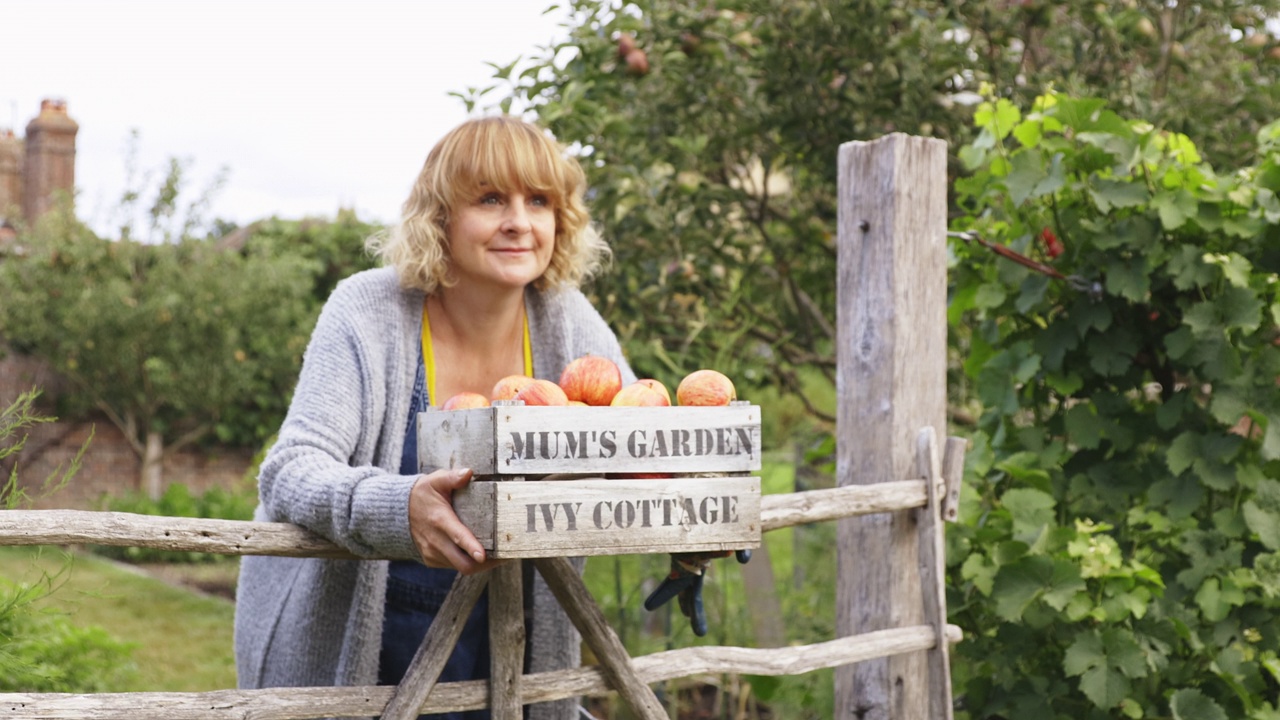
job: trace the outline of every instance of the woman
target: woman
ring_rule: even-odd
[[[580,167],[538,127],[506,116],[470,120],[451,131],[429,153],[394,232],[370,242],[388,267],[356,274],[339,285],[327,302],[311,338],[289,412],[260,470],[258,520],[297,523],[361,556],[403,558],[394,562],[250,557],[243,559],[237,599],[236,652],[240,687],[362,685],[397,683],[456,572],[477,573],[491,566],[477,540],[452,511],[450,495],[470,481],[469,470],[417,474],[416,412],[465,390],[488,394],[498,379],[521,373],[554,380],[569,361],[590,352],[617,361],[627,382],[634,380],[614,335],[576,286],[600,268],[609,251],[591,227],[583,201],[584,177]],[[531,591],[530,672],[578,665],[578,636],[540,580]],[[440,681],[488,677],[487,627],[481,602]],[[567,701],[530,707],[530,718],[576,718],[576,703]]]

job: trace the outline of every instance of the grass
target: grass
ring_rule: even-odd
[[[114,637],[135,646],[133,657],[139,669],[127,687],[111,688],[115,691],[198,691],[235,688],[236,678],[232,642],[234,604],[224,599],[194,593],[88,554],[69,554],[54,548],[2,547],[0,551],[0,579],[15,582],[35,582],[43,574],[58,575],[55,592],[40,602],[41,608],[65,614],[74,626],[100,626]]]

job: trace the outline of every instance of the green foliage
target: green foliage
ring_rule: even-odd
[[[46,216],[23,240],[25,252],[0,264],[0,292],[7,300],[0,309],[0,332],[18,349],[47,359],[59,373],[71,380],[75,391],[62,399],[71,411],[101,410],[122,430],[141,456],[151,434],[158,434],[170,449],[213,433],[225,443],[255,443],[274,430],[279,415],[259,418],[256,424],[226,422],[240,407],[276,407],[296,373],[311,321],[306,299],[311,279],[306,262],[295,258],[248,258],[219,249],[213,242],[190,239],[162,246],[100,240],[68,214],[56,213]]]
[[[65,468],[57,467],[38,484],[37,496],[33,499],[26,485],[19,484],[19,456],[26,443],[29,428],[37,424],[51,422],[56,418],[45,416],[34,410],[34,404],[41,392],[34,388],[29,391],[22,393],[8,405],[0,408],[0,462],[13,458],[8,476],[0,484],[0,509],[15,509],[56,491],[65,485],[77,471],[92,439],[92,432],[70,463]]]
[[[307,219],[295,221],[272,218],[253,223],[242,231],[245,236],[240,246],[240,252],[250,259],[261,257],[293,257],[306,261],[312,271],[312,289],[310,294],[317,311],[340,281],[357,272],[378,266],[377,258],[365,252],[365,241],[371,236],[381,231],[381,227],[360,221],[353,211],[341,210],[333,220],[319,219]]]
[[[99,627],[78,628],[70,624],[64,616],[37,610],[35,604],[58,588],[67,566],[63,565],[61,573],[43,574],[35,583],[10,583],[0,578],[0,692],[98,692],[113,689],[133,673],[129,646],[114,639]],[[30,426],[54,420],[33,409],[40,392],[33,388],[0,409],[0,460],[14,459],[8,478],[0,487],[0,511],[18,508],[32,500],[26,486],[19,483],[18,462]],[[57,490],[73,476],[88,445],[87,441],[65,470],[57,469],[39,485],[39,496]]]
[[[956,202],[964,213],[953,226],[1038,260],[1061,278],[1001,259],[976,242],[953,242],[952,334],[965,382],[981,407],[961,519],[948,535],[952,620],[968,631],[954,663],[961,702],[971,718],[1274,718],[1280,678],[1280,554],[1280,385],[1280,255],[1275,250],[1280,218],[1274,179],[1280,160],[1280,124],[1259,131],[1256,164],[1230,173],[1216,173],[1187,136],[1121,117],[1102,101],[1047,94],[1024,112],[1016,103],[991,97],[975,112],[976,140],[960,152],[972,175],[956,182]]]
[[[833,418],[802,376],[808,370],[833,375],[835,348],[836,161],[841,144],[898,131],[946,139],[955,150],[975,137],[968,105],[983,82],[993,84],[996,96],[1024,106],[1047,86],[1099,97],[1157,123],[1209,141],[1208,157],[1236,163],[1253,155],[1249,138],[1265,118],[1280,116],[1280,63],[1272,60],[1263,20],[1280,9],[1276,0],[1250,4],[1133,0],[1123,3],[1056,1],[951,3],[817,0],[728,0],[720,2],[573,0],[565,39],[526,63],[495,64],[494,86],[458,94],[471,109],[489,101],[501,109],[526,108],[583,157],[597,219],[616,252],[615,273],[594,290],[638,371],[669,382],[699,366],[718,367],[748,385],[771,385],[802,400],[810,416],[828,425]],[[1141,292],[1141,268],[1132,262],[1110,273],[1120,292]],[[1102,182],[1095,192],[1125,206],[1142,198]],[[648,69],[635,70],[622,55],[622,38],[632,38]],[[1172,216],[1180,210],[1173,192],[1154,200]],[[1018,131],[1033,143],[1034,123]],[[1038,192],[1051,192],[1052,172]]]
[[[58,576],[45,575],[39,582],[32,584],[12,584],[0,579],[0,692],[104,692],[116,689],[137,672],[131,658],[132,647],[113,638],[101,627],[75,627],[63,615],[37,609],[34,604],[57,588]]]
[[[251,521],[258,501],[256,487],[232,490],[215,487],[195,496],[184,484],[176,483],[169,485],[162,496],[155,500],[142,493],[103,497],[103,510],[157,516]],[[234,562],[238,559],[232,556],[192,551],[171,551],[137,547],[93,546],[92,550],[99,555],[134,563],[162,562],[179,563]]]

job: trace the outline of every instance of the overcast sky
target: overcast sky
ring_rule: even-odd
[[[224,167],[229,174],[208,215],[243,224],[264,217],[332,216],[339,207],[354,207],[363,220],[392,223],[428,150],[441,135],[467,117],[462,102],[446,93],[487,84],[493,70],[485,62],[504,64],[531,55],[563,35],[564,11],[543,12],[554,0],[312,0],[304,1],[264,0],[43,0],[4,4],[4,54],[0,64],[0,127],[11,127],[21,136],[46,96],[65,99],[69,115],[78,122],[76,178],[79,215],[101,233],[109,229],[124,186],[130,131],[138,130],[138,167],[157,171],[170,156],[191,161],[189,201]]]

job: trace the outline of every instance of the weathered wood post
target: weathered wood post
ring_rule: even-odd
[[[946,142],[894,133],[875,141],[843,143],[838,157],[837,364],[837,483],[841,486],[917,478],[917,435],[927,425],[944,438],[946,410]],[[919,509],[843,519],[838,526],[837,635],[844,636],[924,623],[917,524]],[[917,652],[838,668],[835,674],[835,718],[866,720],[919,720],[949,717],[939,697],[930,698],[927,653]]]

